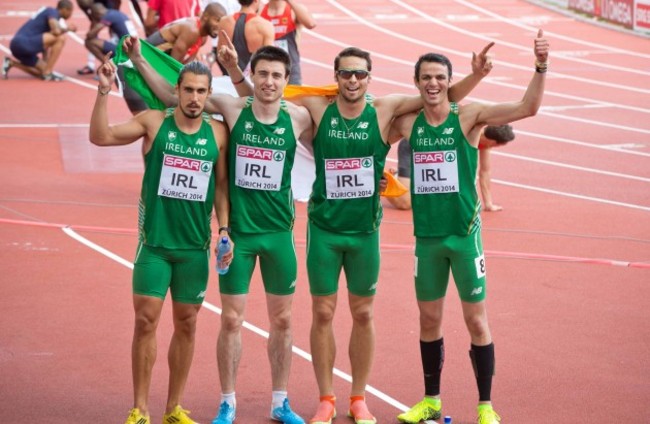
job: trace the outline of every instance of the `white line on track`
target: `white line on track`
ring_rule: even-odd
[[[460,54],[457,51],[438,45],[427,42],[392,31],[371,22],[361,17],[333,0],[327,0],[327,2],[360,23],[377,31],[391,36],[396,39],[400,39],[413,44],[423,46],[429,49],[435,49],[439,51],[456,54]],[[554,72],[555,76],[586,83],[594,84],[601,88],[605,86],[645,94],[650,94],[650,89],[642,89],[637,87],[611,83],[604,81],[577,77],[573,75]],[[506,62],[499,62],[502,66],[526,71],[531,70],[529,66],[518,65]]]
[[[650,108],[633,106],[622,104],[609,102],[578,96],[553,91],[546,89],[545,96],[551,96],[588,103],[637,112],[650,114]],[[527,88],[520,85],[513,84],[502,81],[503,77],[494,77],[488,76],[482,81],[485,83],[506,87],[523,91]],[[313,31],[305,29],[303,32],[325,42],[345,48],[350,44],[339,41]],[[378,57],[392,62],[406,65],[411,69],[415,62],[397,58],[377,52],[372,50],[368,50],[374,57]],[[331,69],[331,64],[327,64],[309,59],[303,56],[300,60],[307,63],[311,63],[324,68]],[[466,54],[451,50],[455,55],[466,56]],[[414,89],[413,84],[403,84],[403,86]],[[601,121],[591,121],[594,125],[598,125]],[[464,74],[457,72],[455,75],[464,76]],[[377,77],[373,75],[373,79],[377,81]],[[554,79],[557,76],[553,74]]]
[[[400,0],[389,0],[392,2],[431,22],[454,31],[468,36],[486,41],[493,41],[502,46],[505,46],[522,51],[530,51],[530,47],[525,47],[518,44],[508,42],[504,40],[485,36],[471,31],[465,30],[457,26],[452,25],[426,14]],[[552,57],[555,59],[562,59],[614,70],[642,75],[650,76],[650,72],[611,64],[601,61],[593,61],[555,52]],[[514,25],[536,34],[538,29],[527,25]],[[510,19],[500,18],[500,21],[513,25],[517,21]],[[493,17],[497,17],[497,15],[485,9],[479,9],[482,13],[487,14]],[[473,7],[473,5],[463,1],[456,1],[468,7]],[[545,33],[547,37],[550,35]]]
[[[624,207],[633,209],[637,209],[650,212],[650,206],[646,206],[614,201],[606,199],[570,193],[522,184],[505,181],[496,179],[492,179],[492,182],[508,186],[547,193],[567,197],[590,201]]]
[[[493,151],[494,156],[495,155],[537,163],[581,171],[602,175],[646,182],[650,182],[650,178],[643,177],[596,169],[562,163],[558,162],[539,159],[518,155],[508,153],[500,151],[499,152]]]
[[[650,54],[646,54],[635,51],[608,46],[601,43],[595,43],[575,38],[576,37],[566,36],[545,30],[545,34],[560,39],[574,43],[584,45],[595,48],[599,50],[607,50],[611,52],[633,56],[637,57],[650,59]],[[456,2],[490,16],[495,19],[513,26],[532,31],[537,31],[537,28],[504,18],[497,14],[472,3],[462,0],[455,0]],[[571,18],[571,22],[576,19]]]
[[[108,250],[75,232],[71,227],[63,227],[62,230],[69,236],[88,247],[130,269],[134,268],[133,263]],[[394,407],[402,411],[406,411],[408,407],[390,396],[367,384],[366,391]],[[270,338],[268,332],[244,320],[243,327],[266,339]],[[297,347],[292,345],[292,351],[297,355],[312,363],[312,356],[307,352]],[[350,383],[352,382],[352,376],[336,368],[333,368],[333,374]],[[218,315],[221,315],[222,309],[204,300],[202,306]]]

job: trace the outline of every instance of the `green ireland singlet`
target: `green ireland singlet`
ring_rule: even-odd
[[[370,96],[366,96],[366,105],[361,115],[357,118],[348,120],[342,117],[335,102],[330,104],[325,111],[313,142],[314,150],[316,177],[313,186],[308,208],[309,219],[316,225],[324,230],[341,233],[369,233],[378,230],[383,213],[379,197],[378,186],[390,146],[382,139],[377,120],[377,115]]]
[[[462,132],[458,115],[458,105],[451,102],[451,110],[445,122],[436,127],[428,124],[423,112],[419,114],[414,123],[409,141],[413,151],[411,163],[411,186],[414,232],[416,237],[436,237],[452,235],[468,235],[480,229],[480,204],[475,185],[478,156],[478,149],[470,145]]]
[[[219,152],[208,114],[203,114],[203,119],[199,131],[193,134],[186,134],[180,131],[176,125],[174,117],[174,108],[166,109],[166,115],[149,152],[144,156],[145,168],[139,205],[139,238],[144,245],[173,249],[208,249],[211,241],[211,231],[210,224],[213,206],[215,185],[215,169]]]
[[[295,212],[291,187],[291,170],[293,166],[297,144],[286,102],[281,99],[281,106],[276,123],[266,125],[256,120],[251,106],[254,98],[248,97],[246,104],[231,131],[229,154],[230,190],[231,211],[230,222],[233,232],[251,234],[287,231],[293,228]]]

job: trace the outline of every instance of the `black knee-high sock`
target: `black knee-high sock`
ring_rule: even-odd
[[[442,337],[441,339],[429,342],[420,341],[420,346],[425,386],[425,396],[435,396],[440,394],[440,385],[441,373],[444,361],[444,342]]]
[[[479,401],[491,401],[491,391],[492,381],[495,369],[495,361],[494,344],[490,343],[489,345],[483,346],[471,345],[470,356],[474,368],[479,394]]]

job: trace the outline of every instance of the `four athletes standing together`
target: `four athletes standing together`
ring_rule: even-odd
[[[478,138],[485,125],[500,125],[534,115],[541,105],[549,47],[540,30],[534,43],[535,71],[522,100],[498,104],[458,104],[492,68],[487,53],[492,43],[472,59],[472,74],[452,87],[452,65],[445,56],[431,53],[421,56],[415,66],[414,80],[419,96],[392,95],[374,99],[367,92],[373,64],[368,52],[353,47],[342,50],[334,60],[334,77],[339,89],[335,99],[307,95],[290,102],[281,98],[291,75],[291,58],[285,50],[270,45],[259,48],[250,59],[250,83],[244,78],[233,43],[222,33],[217,56],[242,97],[211,93],[209,69],[195,61],[182,68],[174,93],[139,54],[139,40],[130,38],[125,47],[134,63],[159,97],[175,107],[164,111],[147,111],[120,125],[108,125],[105,98],[115,78],[115,67],[106,59],[99,70],[100,82],[90,129],[92,143],[109,146],[130,143],[144,136],[145,169],[140,208],[140,238],[133,276],[136,321],[133,344],[134,407],[127,423],[149,423],[148,392],[155,355],[155,332],[166,292],[170,288],[174,307],[174,336],[169,350],[170,386],[164,423],[193,423],[179,403],[192,359],[196,318],[207,284],[211,213],[213,204],[220,224],[219,235],[231,238],[235,248],[229,272],[218,279],[223,310],[217,352],[222,398],[214,424],[231,424],[236,418],[235,382],[242,349],[241,330],[252,273],[258,258],[265,288],[270,328],[268,351],[272,374],[271,418],[288,424],[305,423],[290,407],[287,390],[291,360],[291,304],[298,274],[293,232],[294,210],[290,177],[298,139],[312,143],[316,166],[316,177],[308,207],[307,266],[313,311],[310,341],[320,400],[310,424],[329,424],[336,415],[332,373],[336,351],[333,325],[341,270],[345,272],[353,326],[349,352],[353,378],[348,413],[358,424],[376,423],[365,402],[365,388],[371,369],[374,350],[373,302],[380,270],[379,231],[382,213],[379,197],[379,184],[390,145],[405,137],[411,146],[411,192],[416,240],[415,284],[420,316],[420,345],[426,397],[397,419],[411,424],[441,417],[440,376],[444,359],[442,316],[450,269],[457,285],[471,342],[470,354],[479,391],[478,424],[495,424],[501,421],[491,405],[491,385],[494,368],[494,349],[485,311],[486,275],[481,236],[480,202],[475,187]],[[209,119],[205,113],[221,113],[224,124]]]

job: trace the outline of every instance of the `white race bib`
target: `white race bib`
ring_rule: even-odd
[[[274,43],[275,46],[280,48],[286,52],[288,52],[288,48],[289,49],[287,40],[275,40]]]
[[[158,195],[160,196],[192,201],[198,201],[205,202],[207,191],[212,173],[213,166],[212,162],[164,154],[163,162],[159,184]]]
[[[446,150],[444,151],[420,152],[413,152],[413,170],[414,192],[416,195],[421,194],[434,194],[455,192],[459,192],[457,158],[456,150]]]
[[[361,198],[373,196],[375,189],[374,161],[372,156],[368,157],[340,159],[325,159],[325,169],[326,193],[328,199]]]
[[[257,190],[274,191],[280,191],[285,160],[286,156],[286,152],[282,150],[278,150],[239,145],[237,146],[235,172],[235,184],[240,187]]]

